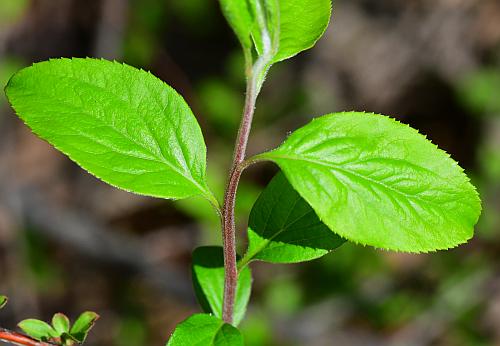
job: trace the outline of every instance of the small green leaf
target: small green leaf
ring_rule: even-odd
[[[214,316],[206,314],[195,314],[184,321],[177,326],[167,344],[167,346],[192,346],[197,345],[202,346],[243,346],[244,344],[243,338],[240,332],[236,328],[229,324],[224,323],[222,320]]]
[[[234,31],[244,48],[252,49],[252,45],[251,34],[254,23],[254,16],[252,12],[252,8],[249,2],[251,0],[220,0],[222,11],[226,19]]]
[[[0,295],[0,309],[1,309],[7,304],[8,300],[8,298],[6,296]]]
[[[213,202],[214,198],[205,182],[206,149],[202,134],[196,119],[182,97],[173,89],[149,73],[124,64],[104,60],[75,58],[71,59],[55,59],[35,64],[16,73],[6,86],[6,95],[17,113],[35,133],[52,144],[88,171],[111,185],[136,193],[163,198],[184,198],[200,194]]]
[[[70,322],[67,316],[61,313],[55,313],[52,319],[52,325],[55,330],[59,335],[59,336],[63,334],[64,333],[69,333],[70,327]]]
[[[22,329],[27,335],[37,340],[43,341],[47,341],[53,338],[58,337],[58,333],[48,324],[46,322],[35,319],[27,319],[18,323],[18,327]]]
[[[415,130],[392,119],[381,115],[350,112],[328,115],[315,119],[311,123],[296,131],[277,149],[257,156],[256,158],[272,160],[279,165],[294,188],[312,207],[321,220],[332,230],[348,240],[381,248],[410,252],[424,252],[454,247],[470,239],[481,210],[478,194],[456,162]]]
[[[76,340],[80,343],[84,342],[89,332],[99,317],[99,315],[94,312],[88,311],[81,314],[75,322],[71,328],[69,334]]]
[[[193,253],[193,263],[192,267],[193,279],[196,294],[199,302],[205,312],[212,313],[217,317],[222,318],[223,297],[224,287],[224,264],[223,251],[222,247],[198,247]],[[238,282],[234,310],[234,324],[238,325],[244,317],[251,292],[252,279],[250,270],[247,266],[239,272]]]
[[[276,7],[276,1],[268,0],[264,1],[267,12],[267,29],[271,42],[278,40],[272,62],[278,62],[290,58],[303,51],[313,47],[326,30],[330,19],[332,7],[331,0],[279,0]],[[265,44],[261,34],[263,28],[255,28],[253,32],[256,47],[259,54],[263,53]]]
[[[272,180],[257,200],[250,214],[249,220],[248,239],[249,243],[247,253],[243,259],[244,263],[254,259],[275,263],[294,263],[319,258],[343,244],[346,241],[334,233],[320,221],[314,211],[309,205],[293,188],[282,173],[278,173]]]

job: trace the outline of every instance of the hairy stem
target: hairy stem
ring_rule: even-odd
[[[225,275],[223,305],[223,320],[227,323],[232,323],[237,285],[238,275],[236,247],[236,239],[235,220],[234,213],[237,190],[241,175],[244,169],[254,162],[245,160],[246,151],[253,118],[256,100],[268,69],[271,63],[274,47],[267,28],[266,18],[263,6],[257,0],[257,20],[261,33],[263,45],[261,55],[252,67],[252,55],[250,49],[244,49],[246,65],[247,86],[244,110],[236,141],[232,165],[224,198],[224,203],[222,213],[222,227],[224,258]]]
[[[31,346],[52,346],[55,344],[44,342],[38,341],[27,336],[16,332],[1,328],[0,329],[0,342],[12,345]]]
[[[254,74],[250,72],[247,89],[245,105],[242,119],[238,133],[233,157],[233,161],[225,194],[222,214],[225,278],[224,287],[223,318],[226,323],[232,323],[237,282],[238,278],[236,248],[234,210],[235,206],[236,194],[241,174],[244,168],[240,165],[244,160],[255,107],[256,96],[256,92],[254,80]]]

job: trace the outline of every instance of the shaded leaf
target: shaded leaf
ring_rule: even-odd
[[[55,59],[35,64],[16,73],[6,86],[6,95],[17,113],[35,133],[52,144],[88,171],[111,185],[140,194],[166,198],[182,198],[198,195],[214,200],[205,182],[206,150],[201,130],[193,114],[181,96],[173,89],[149,73],[124,64],[103,60],[102,59]]]
[[[252,12],[252,8],[249,2],[251,0],[220,0],[221,8],[226,19],[234,31],[244,48],[252,48],[251,34],[254,23],[254,16]]]
[[[311,123],[296,131],[277,149],[256,157],[271,160],[279,165],[294,188],[312,207],[321,220],[335,232],[348,240],[381,248],[411,252],[424,252],[453,247],[470,239],[481,210],[478,194],[456,162],[415,130],[392,119],[381,115],[352,112],[328,115],[315,119]]]
[[[236,328],[229,324],[224,323],[222,320],[214,316],[206,314],[195,314],[184,321],[177,326],[166,346],[243,346],[244,344],[242,335]]]
[[[248,239],[249,243],[247,253],[244,258],[245,262],[256,259],[274,263],[293,263],[315,259],[324,255],[343,244],[346,241],[334,233],[320,221],[314,211],[309,205],[293,188],[282,173],[278,173],[272,180],[257,200],[250,214],[249,220]]]
[[[223,251],[222,247],[198,247],[193,253],[193,261],[192,268],[195,291],[199,302],[205,312],[212,313],[218,318],[222,318],[223,299],[224,287],[224,264]],[[251,292],[252,279],[250,270],[247,266],[239,272],[238,282],[235,301],[233,321],[235,325],[238,325],[244,317]]]

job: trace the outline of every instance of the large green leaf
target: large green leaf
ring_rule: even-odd
[[[254,17],[249,0],[220,0],[221,8],[224,15],[244,48],[252,49],[252,44],[251,34],[254,24]]]
[[[271,42],[276,39],[278,42],[272,62],[278,62],[289,58],[303,51],[313,47],[326,30],[330,19],[332,8],[331,0],[278,0],[278,7],[273,0],[260,1],[265,4],[266,9],[267,29]],[[257,50],[261,55],[264,50],[264,45],[261,33],[263,28],[255,27],[253,34]]]
[[[478,194],[456,162],[415,130],[392,119],[381,115],[351,112],[328,115],[318,118],[295,132],[276,150],[260,155],[256,158],[272,160],[279,165],[294,188],[312,207],[321,220],[335,232],[352,241],[377,247],[410,252],[423,252],[453,247],[470,239],[481,210]]]
[[[229,324],[225,323],[220,319],[214,316],[207,314],[195,314],[184,321],[177,326],[167,344],[167,346],[244,346],[243,338],[240,332],[236,328]]]
[[[35,133],[53,145],[91,173],[114,186],[141,194],[166,198],[183,198],[195,195],[202,195],[209,199],[214,200],[205,183],[206,149],[201,131],[193,114],[181,96],[173,89],[149,73],[124,64],[104,60],[75,58],[45,61],[24,69],[13,76],[6,87],[7,97],[17,113]]]
[[[249,219],[248,239],[249,243],[247,253],[243,259],[244,263],[254,259],[275,263],[293,263],[311,260],[322,256],[343,244],[346,241],[334,233],[324,224],[320,221],[314,211],[309,205],[293,188],[282,173],[278,173],[269,184],[259,197],[251,211]]]
[[[205,312],[212,313],[217,317],[222,318],[223,299],[224,287],[224,264],[223,251],[222,247],[209,246],[211,247],[199,247],[193,253],[193,262],[192,266],[193,276],[193,281],[197,298]],[[238,325],[244,317],[251,292],[252,279],[250,270],[247,266],[239,272],[236,294],[233,320],[235,325]]]

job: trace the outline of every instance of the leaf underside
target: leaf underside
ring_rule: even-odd
[[[355,112],[345,112],[320,117],[293,133],[278,149],[259,155],[260,159],[272,160],[278,164],[295,190],[309,203],[319,217],[331,230],[351,241],[380,248],[409,252],[425,252],[454,247],[470,239],[481,210],[478,194],[456,162],[415,130],[392,119],[381,115]]]
[[[214,316],[206,314],[195,314],[190,317],[178,325],[176,328],[166,346],[243,346],[243,338],[237,328],[225,323],[220,319]]]
[[[222,318],[223,299],[224,287],[224,264],[223,251],[222,247],[210,246],[197,248],[193,253],[193,263],[192,267],[193,275],[193,281],[197,298],[205,312],[212,313],[218,318]],[[238,281],[234,309],[234,325],[238,325],[243,320],[251,292],[252,279],[250,270],[247,266],[238,273]]]
[[[281,171],[272,180],[257,200],[250,214],[248,234],[249,242],[247,253],[248,258],[275,263],[293,263],[315,259],[324,255],[342,245],[345,241],[321,222],[314,211],[309,205],[292,187]]]
[[[251,8],[250,0],[240,0],[236,1],[232,0],[220,0],[221,7],[223,14],[235,33],[244,48],[252,48],[251,34],[254,23],[254,17]]]
[[[324,33],[329,24],[332,8],[331,0],[273,0],[265,0],[267,8],[267,13],[268,31],[271,38],[278,38],[277,49],[272,60],[273,63],[288,59],[307,49],[312,48],[315,44]],[[260,55],[263,51],[263,43],[258,27],[255,27],[253,33],[256,48]],[[277,1],[277,5],[273,4]]]
[[[112,185],[139,194],[165,198],[183,198],[196,195],[211,196],[205,181],[206,149],[200,128],[193,114],[181,96],[173,89],[149,73],[121,63],[103,60],[74,58],[70,59],[55,59],[35,64],[15,74],[6,86],[6,95],[19,117],[39,136],[49,142],[95,176]]]

